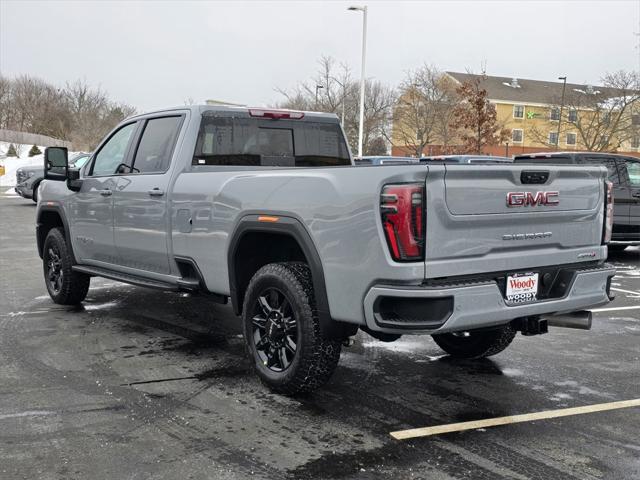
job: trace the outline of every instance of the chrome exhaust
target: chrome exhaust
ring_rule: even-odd
[[[542,317],[548,322],[548,326],[577,329],[590,330],[592,323],[592,312],[584,310],[582,311],[578,311],[561,314],[548,315]]]

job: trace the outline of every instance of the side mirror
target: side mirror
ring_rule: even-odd
[[[44,178],[49,180],[64,181],[68,179],[68,149],[65,147],[49,147],[45,149],[44,158]]]

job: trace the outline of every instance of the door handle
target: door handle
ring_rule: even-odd
[[[101,189],[99,193],[103,196],[111,196],[113,192],[109,189],[103,189],[102,191]]]
[[[156,188],[149,190],[148,193],[151,196],[163,196],[164,194],[164,190],[162,190],[156,187]]]

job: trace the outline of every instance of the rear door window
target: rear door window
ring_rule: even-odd
[[[579,157],[577,163],[581,164],[598,165],[602,165],[606,167],[608,171],[608,180],[614,183],[614,185],[621,185],[620,176],[617,167],[615,159],[611,157]]]
[[[626,176],[629,183],[630,187],[635,188],[640,188],[640,162],[631,161],[623,161],[621,167],[626,170]]]
[[[336,166],[351,164],[349,154],[339,124],[285,119],[273,120],[245,117],[219,117],[204,114],[202,120],[193,160],[194,165],[278,166],[295,167]]]
[[[163,173],[168,170],[182,122],[183,116],[171,116],[169,117],[155,118],[147,120],[139,143],[136,151],[132,169],[132,173],[150,174],[151,173]]]

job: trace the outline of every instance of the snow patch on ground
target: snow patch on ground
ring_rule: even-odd
[[[44,158],[43,154],[38,155],[31,157],[28,156],[29,151],[32,147],[32,145],[24,145],[18,144],[17,147],[20,151],[20,157],[7,157],[0,160],[5,169],[5,174],[0,177],[0,187],[13,187],[16,183],[16,169],[27,166],[38,166],[43,165]],[[10,144],[6,142],[0,142],[0,156],[5,156]],[[43,152],[45,148],[44,146],[37,146]]]

